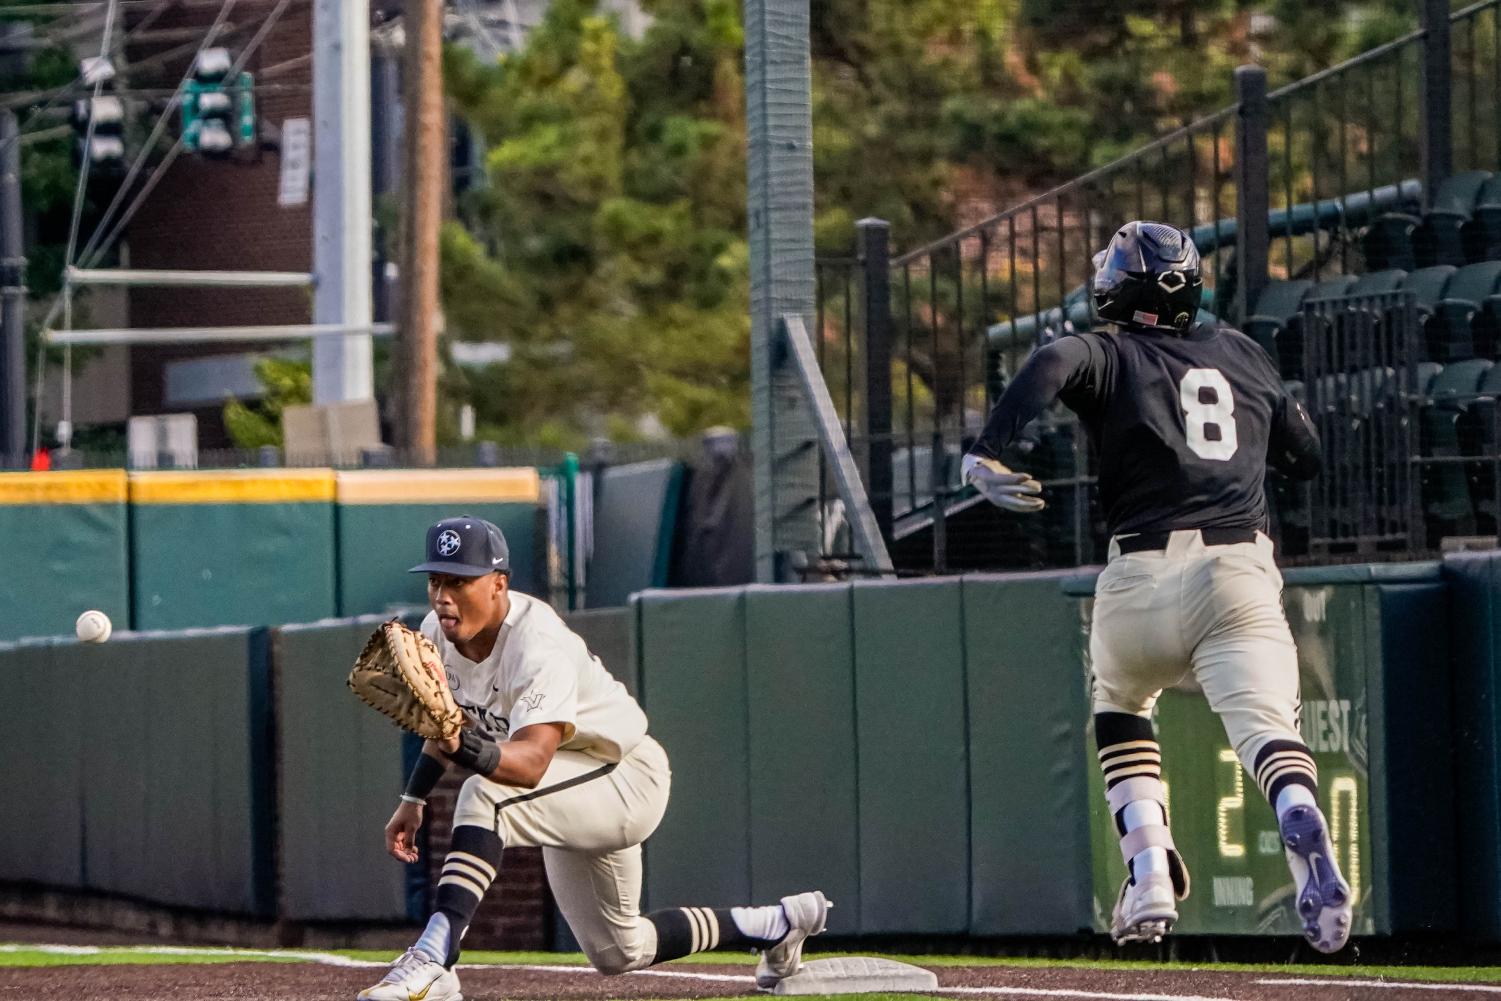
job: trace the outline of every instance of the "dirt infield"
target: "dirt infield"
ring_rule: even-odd
[[[1272,967],[1261,973],[1231,973],[1219,971],[1012,967],[937,967],[941,997],[1099,1001],[1331,1001],[1501,1001],[1501,984],[1445,984],[1315,977],[1277,973]],[[295,999],[299,1001],[347,1001],[379,977],[380,967],[295,963],[233,963],[210,965],[96,965],[0,968],[0,1001],[27,999],[146,1001],[168,997],[182,1001],[243,1001],[247,999]],[[472,968],[461,971],[465,996],[470,1001],[499,1001],[503,999],[699,999],[755,995],[748,968],[680,965],[610,979],[580,967],[526,966]]]

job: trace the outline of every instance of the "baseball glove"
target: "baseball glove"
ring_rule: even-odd
[[[464,716],[454,700],[446,680],[446,673],[433,642],[394,619],[378,626],[355,662],[347,680],[348,686],[361,700],[394,720],[398,726],[427,739],[441,740],[450,738],[464,726]]]

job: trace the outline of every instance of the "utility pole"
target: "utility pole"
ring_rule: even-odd
[[[0,114],[0,465],[20,465],[25,451],[26,398],[25,381],[25,262],[22,229],[21,170],[19,133],[16,114],[5,108]]]
[[[396,425],[396,445],[426,459],[436,455],[436,422],[437,325],[439,312],[438,253],[447,147],[441,71],[442,0],[406,0],[405,109],[406,180],[401,232],[401,302],[397,333],[397,377],[400,381]]]
[[[314,302],[314,324],[341,324],[348,328],[367,330],[372,320],[371,285],[371,206],[369,0],[314,0],[313,78],[314,102],[314,270],[317,280]],[[317,405],[373,397],[372,336],[364,332],[343,337],[320,337],[313,346],[313,390]]]

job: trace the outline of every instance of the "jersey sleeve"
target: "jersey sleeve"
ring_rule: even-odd
[[[527,653],[515,676],[514,687],[516,692],[509,720],[512,734],[528,726],[545,723],[564,724],[563,743],[567,743],[575,734],[578,709],[579,674],[567,652],[551,642]]]
[[[1267,461],[1272,468],[1296,480],[1303,481],[1316,477],[1322,469],[1322,449],[1318,433],[1304,408],[1284,388],[1274,407],[1268,445]]]
[[[982,432],[970,451],[985,458],[998,459],[1002,451],[1015,440],[1028,423],[1060,397],[1074,410],[1101,396],[1108,379],[1109,357],[1102,339],[1093,333],[1062,338],[1035,351],[1002,394],[992,411]]]

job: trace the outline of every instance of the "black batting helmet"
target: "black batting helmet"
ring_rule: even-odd
[[[1122,325],[1186,332],[1196,317],[1201,298],[1202,282],[1200,254],[1187,233],[1175,227],[1156,222],[1132,221],[1121,227],[1094,260],[1093,298],[1099,318]]]

